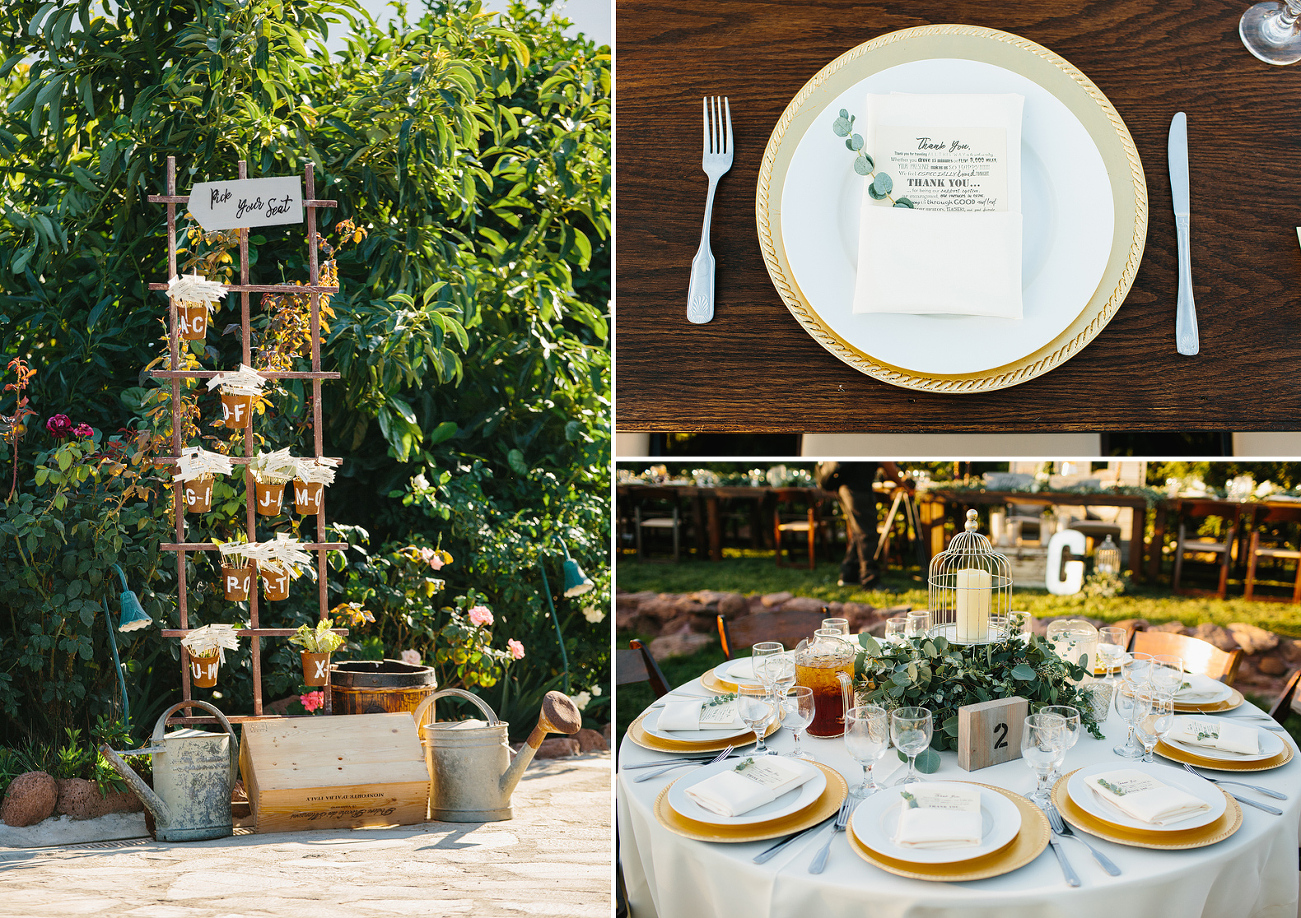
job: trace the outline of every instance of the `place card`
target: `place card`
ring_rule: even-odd
[[[1008,210],[1008,168],[1006,153],[1008,130],[1003,127],[981,126],[957,126],[948,128],[887,124],[876,127],[874,150],[880,151],[875,158],[878,165],[893,177],[895,194],[907,197],[918,210],[979,212]]]

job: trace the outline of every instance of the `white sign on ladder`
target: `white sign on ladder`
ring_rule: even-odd
[[[298,223],[303,222],[304,216],[300,176],[283,176],[238,180],[199,182],[192,187],[189,197],[188,208],[205,231]]]

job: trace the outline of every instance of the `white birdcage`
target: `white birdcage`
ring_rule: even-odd
[[[932,558],[929,570],[928,584],[933,636],[943,636],[952,644],[984,644],[1004,639],[1008,635],[1012,580],[1007,558],[993,550],[989,540],[978,532],[977,511],[968,509],[964,531],[954,536],[947,549]]]
[[[1094,566],[1095,572],[1102,574],[1119,575],[1121,568],[1121,555],[1119,547],[1113,541],[1108,533],[1103,544],[1096,549],[1094,559]]]

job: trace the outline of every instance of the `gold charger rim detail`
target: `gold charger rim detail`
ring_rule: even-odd
[[[838,771],[820,763],[812,762],[826,775],[827,784],[822,794],[809,806],[795,813],[765,822],[734,826],[722,826],[695,821],[681,815],[668,804],[668,792],[677,781],[670,782],[659,794],[654,805],[654,811],[657,821],[672,832],[690,839],[709,842],[739,843],[772,839],[807,829],[835,815],[848,794],[848,782]]]
[[[975,782],[964,782],[999,793],[1011,800],[1021,814],[1021,828],[1013,840],[997,851],[965,861],[936,864],[921,864],[898,860],[880,854],[862,843],[853,832],[852,820],[846,832],[851,848],[863,859],[874,866],[896,875],[919,880],[953,882],[973,881],[1003,875],[1031,863],[1049,844],[1050,828],[1046,815],[1028,799],[1004,788]]]
[[[784,304],[807,333],[833,356],[864,374],[902,388],[955,394],[993,391],[1024,383],[1059,366],[1086,347],[1112,319],[1131,289],[1144,252],[1148,221],[1148,195],[1143,169],[1133,138],[1112,103],[1088,77],[1056,53],[1026,38],[986,27],[948,24],[909,28],[881,35],[849,50],[819,70],[791,100],[773,130],[763,155],[756,192],[756,221],[762,254],[771,280]],[[1119,217],[1110,255],[1100,283],[1072,323],[1047,344],[1016,361],[980,372],[953,375],[921,374],[880,361],[835,333],[819,316],[796,283],[781,237],[780,195],[790,160],[779,163],[782,144],[795,121],[806,114],[819,112],[832,97],[825,98],[824,87],[849,66],[868,54],[904,42],[936,45],[951,58],[963,43],[987,43],[1007,59],[995,64],[1035,80],[1033,75],[1015,67],[1031,56],[1051,65],[1089,99],[1109,124],[1110,132],[1082,123],[1095,142],[1111,176],[1113,201]],[[1060,100],[1080,118],[1066,99]],[[1130,226],[1124,219],[1132,207]]]
[[[703,742],[675,741],[661,738],[647,732],[642,723],[645,717],[650,713],[649,709],[638,716],[628,727],[627,735],[635,744],[652,751],[667,752],[713,752],[720,751],[731,745],[736,746],[739,739],[748,738],[747,742],[738,745],[747,745],[753,741],[754,733],[747,728],[734,736]],[[764,735],[766,739],[780,728],[780,724],[775,723],[770,725]]]
[[[1167,744],[1163,741],[1159,742],[1153,751],[1164,758],[1209,770],[1232,772],[1249,772],[1273,770],[1290,762],[1294,756],[1292,745],[1284,738],[1282,751],[1268,759],[1243,762],[1206,758]]]
[[[716,674],[715,669],[707,670],[700,678],[702,686],[709,691],[721,694],[726,693],[735,692],[739,690],[739,684],[723,679]]]
[[[1211,704],[1193,704],[1175,703],[1174,707],[1175,713],[1212,714],[1236,709],[1245,702],[1245,696],[1236,689],[1231,689],[1231,695],[1227,698]]]
[[[1202,827],[1175,831],[1139,830],[1107,823],[1093,816],[1077,806],[1066,791],[1067,782],[1077,769],[1058,779],[1052,790],[1052,800],[1066,822],[1075,828],[1105,840],[1128,846],[1164,850],[1181,850],[1205,847],[1227,839],[1239,830],[1242,824],[1242,811],[1237,801],[1228,793],[1217,787],[1226,799],[1226,809],[1219,819]]]

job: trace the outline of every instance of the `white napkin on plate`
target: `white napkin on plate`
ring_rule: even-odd
[[[1210,804],[1182,790],[1165,784],[1147,773],[1134,769],[1122,769],[1090,776],[1084,781],[1100,798],[1136,820],[1158,826],[1164,826],[1184,820],[1199,812],[1210,810]]]
[[[890,161],[891,144],[882,134],[899,137],[899,128],[914,128],[942,141],[952,137],[955,131],[1005,131],[1005,144],[1000,165],[1006,166],[1006,189],[996,210],[972,211],[893,207],[868,195],[869,180],[864,176],[858,263],[852,312],[969,315],[1020,320],[1022,313],[1021,119],[1024,97],[1014,94],[895,94],[867,96],[865,151],[872,156],[877,170],[890,174],[895,183],[893,197],[910,197],[907,180]]]
[[[1260,755],[1260,749],[1258,728],[1236,724],[1221,720],[1210,720],[1195,718],[1181,719],[1177,721],[1174,729],[1168,734],[1167,739],[1174,740],[1190,745],[1243,755]]]
[[[727,817],[740,816],[768,803],[814,778],[818,772],[816,768],[800,761],[778,756],[760,756],[744,759],[736,766],[718,773],[685,789],[685,793],[706,810]]]
[[[658,728],[666,731],[683,732],[706,730],[718,730],[734,728],[743,729],[746,725],[736,712],[735,702],[731,703],[730,711],[732,715],[731,720],[701,723],[707,701],[693,700],[677,702],[667,702],[661,711],[657,724]]]
[[[900,790],[912,796],[918,805],[914,808],[905,796],[893,842],[901,847],[937,849],[979,846],[982,837],[983,823],[980,807],[981,791],[977,787],[958,784],[928,785],[910,784]]]
[[[1174,695],[1176,702],[1184,704],[1195,704],[1215,701],[1225,696],[1225,684],[1202,674],[1185,674],[1184,686],[1177,690]]]

